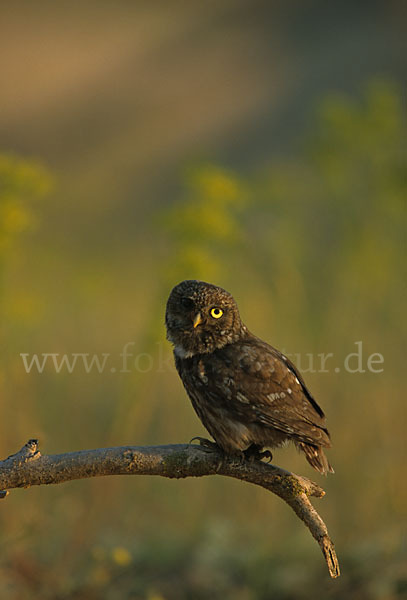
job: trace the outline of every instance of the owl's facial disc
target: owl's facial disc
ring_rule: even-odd
[[[208,283],[193,280],[180,283],[173,289],[168,300],[166,315],[167,337],[175,346],[175,352],[184,357],[189,357],[197,354],[211,352],[237,340],[242,333],[244,327],[241,322],[238,309],[236,303],[231,295],[223,289]]]

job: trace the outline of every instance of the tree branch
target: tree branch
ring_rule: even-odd
[[[310,495],[321,499],[325,493],[323,489],[307,478],[291,473],[273,465],[258,461],[243,460],[239,462],[219,451],[196,445],[182,444],[145,447],[130,446],[79,451],[55,455],[42,455],[38,450],[38,441],[32,439],[17,453],[0,462],[0,491],[0,498],[5,498],[8,489],[61,483],[73,480],[105,475],[158,475],[170,478],[198,477],[217,474],[242,480],[262,487],[281,497],[305,524],[319,544],[326,560],[331,577],[338,577],[340,573],[339,566],[333,543],[330,538],[325,524],[309,500]]]

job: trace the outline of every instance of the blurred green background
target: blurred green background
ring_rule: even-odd
[[[0,447],[3,458],[16,451],[31,437],[38,437],[44,454],[115,445],[177,443],[205,433],[175,374],[163,324],[166,298],[173,285],[184,278],[202,278],[232,291],[251,330],[293,356],[327,415],[334,445],[328,456],[337,473],[323,481],[291,447],[274,453],[275,463],[315,479],[328,491],[325,499],[315,502],[334,539],[343,570],[340,580],[330,581],[318,546],[300,522],[278,498],[252,486],[215,477],[177,481],[148,477],[105,478],[12,492],[1,506],[0,598],[8,599],[253,600],[327,598],[391,600],[407,593],[406,555],[405,412],[403,399],[405,326],[402,279],[405,272],[405,123],[401,86],[404,65],[401,40],[406,34],[406,3],[297,1],[119,2],[2,3],[0,26]],[[21,354],[109,354],[102,374],[94,367],[88,374],[80,360],[70,374],[64,365],[58,373],[49,359],[42,372],[25,370]],[[362,348],[362,368],[354,373],[343,369],[346,355]],[[385,359],[375,373],[368,369],[368,357],[377,352]],[[125,373],[120,355],[127,343],[131,356]],[[333,353],[324,370],[318,367],[320,353]],[[358,366],[355,356],[348,362],[354,371]]]

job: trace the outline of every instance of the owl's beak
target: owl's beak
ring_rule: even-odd
[[[202,316],[200,312],[198,312],[195,316],[193,320],[193,327],[196,328],[202,321]]]

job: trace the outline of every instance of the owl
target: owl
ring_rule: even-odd
[[[291,440],[303,454],[313,468],[323,474],[333,471],[322,449],[331,447],[329,432],[326,427],[325,415],[307,388],[301,375],[291,361],[279,351],[251,333],[241,319],[236,301],[226,290],[212,284],[195,280],[186,280],[175,286],[169,296],[166,309],[166,319],[167,339],[173,344],[176,368],[198,416],[219,447],[228,455],[263,456],[263,448],[276,448]]]

